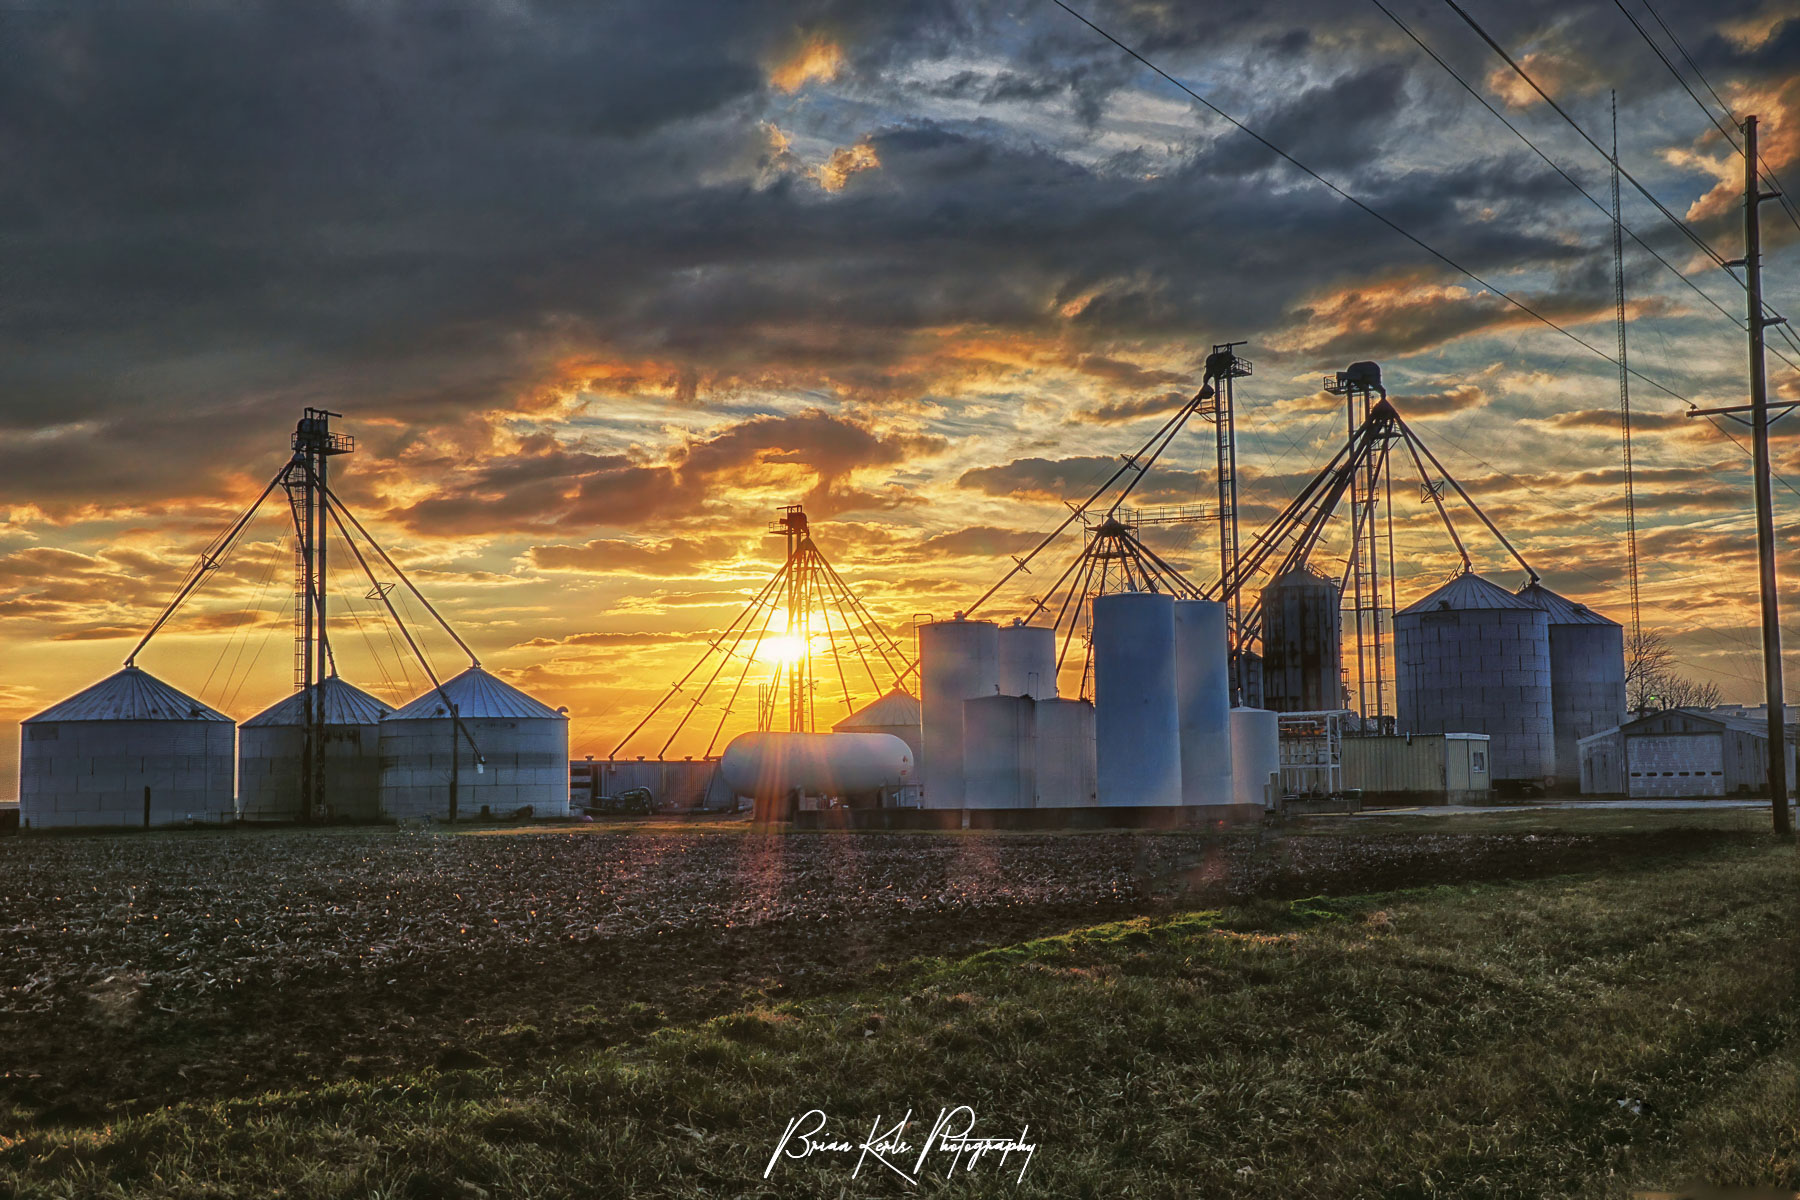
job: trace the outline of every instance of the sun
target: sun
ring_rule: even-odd
[[[791,664],[803,657],[807,649],[806,640],[798,636],[783,634],[764,637],[758,645],[756,656],[760,661],[770,661],[785,665]]]

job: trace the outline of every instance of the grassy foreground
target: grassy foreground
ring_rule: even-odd
[[[1633,864],[1611,874],[1278,904],[1115,923],[952,961],[915,962],[884,969],[867,992],[736,1013],[698,1026],[617,1030],[612,1047],[517,1072],[482,1066],[165,1109],[99,1128],[47,1127],[0,1140],[0,1195],[381,1197],[878,1195],[1037,1196],[1621,1196],[1695,1180],[1800,1188],[1800,1021],[1796,1014],[1800,896],[1792,847],[1740,844],[1681,862]],[[912,1155],[941,1108],[971,1105],[981,1136],[1026,1135],[1037,1147],[1021,1183],[1017,1153],[1002,1168],[991,1155],[946,1177],[950,1155],[934,1155],[918,1188],[849,1154],[824,1152],[762,1172],[788,1120],[817,1107],[833,1118],[825,1133],[853,1142],[913,1111]]]

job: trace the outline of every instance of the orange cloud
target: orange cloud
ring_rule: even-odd
[[[783,92],[792,93],[811,81],[831,82],[839,77],[845,64],[845,58],[841,47],[822,33],[814,33],[806,36],[797,50],[770,70],[769,82]]]
[[[1530,52],[1517,59],[1520,65],[1551,97],[1560,98],[1572,92],[1581,93],[1597,90],[1605,81],[1592,64],[1582,62],[1567,55],[1548,52]],[[1494,69],[1488,76],[1487,85],[1509,108],[1522,109],[1542,101],[1536,91],[1510,67],[1502,65]]]
[[[881,164],[873,146],[866,139],[851,146],[837,148],[826,162],[817,169],[815,176],[826,191],[841,191],[851,175],[864,171],[879,168]]]

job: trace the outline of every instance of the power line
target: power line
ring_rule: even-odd
[[[1641,0],[1644,7],[1715,101],[1734,127],[1739,123],[1735,113],[1712,86],[1680,40],[1663,20],[1649,0]],[[1678,72],[1629,12],[1624,10],[1621,0],[1614,1],[1679,81],[1728,142],[1741,155],[1743,151],[1731,130],[1717,121],[1711,111],[1685,83]],[[1763,175],[1776,193],[1779,205],[1792,222],[1800,229],[1800,213],[1789,198],[1774,171],[1759,152],[1758,161]]]
[[[1329,180],[1262,135],[1205,98],[1061,0],[1050,0],[1055,4],[1128,55],[1251,138],[1331,191],[1494,295],[1615,367],[1621,366],[1616,359],[1529,305],[1488,281],[1408,230],[1370,205]],[[1692,400],[1633,368],[1626,367],[1632,376],[1691,407],[1697,407]]]
[[[1402,19],[1379,0],[1370,0],[1374,5],[1488,111],[1611,222],[1615,219],[1607,206],[1592,195],[1566,170],[1552,159],[1526,134],[1502,113],[1415,33]],[[1729,320],[1741,331],[1743,327],[1740,319],[1719,303],[1664,257],[1628,226],[1621,225],[1624,231],[1659,263]]]
[[[1699,407],[1691,399],[1618,360],[1540,312],[1496,286],[1325,177],[1206,98],[1063,1],[1050,1],[1186,95],[1331,191],[1486,290],[1585,349],[1589,353],[1692,408]],[[1748,455],[1749,450],[1714,418],[1708,417],[1709,422]],[[1777,475],[1783,485],[1800,497],[1800,490]],[[1455,0],[1444,0],[1453,6]]]
[[[1443,1],[1523,80],[1604,159],[1607,153],[1536,81],[1456,0]],[[1673,225],[1718,266],[1723,267],[1726,260],[1697,233],[1671,211],[1629,172],[1621,169],[1620,174]]]

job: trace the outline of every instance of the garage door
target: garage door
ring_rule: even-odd
[[[1686,735],[1626,737],[1630,796],[1637,797],[1723,796],[1726,792],[1723,765],[1723,740],[1720,734],[1694,734]]]

